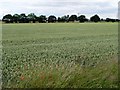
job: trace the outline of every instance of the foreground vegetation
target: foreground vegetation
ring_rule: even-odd
[[[117,49],[117,40],[118,42],[117,33],[117,23],[87,23],[83,24],[77,23],[65,23],[67,24],[57,23],[48,24],[3,24],[3,58],[2,56],[3,64],[3,87],[8,88],[41,88],[39,87],[46,88],[50,87],[55,88],[118,88],[118,76]]]

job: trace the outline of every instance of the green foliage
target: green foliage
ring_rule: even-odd
[[[85,15],[82,15],[78,17],[79,22],[83,23],[87,21],[88,21],[88,20]]]
[[[27,17],[30,22],[32,21],[34,24],[36,20],[37,22],[37,17],[34,13],[30,13],[30,15],[29,13]]]
[[[46,24],[3,24],[3,59],[2,57],[3,63],[3,87],[12,88],[45,88],[49,87],[56,88],[111,88],[118,88],[117,80],[118,82],[117,50],[117,23],[87,23],[83,24],[75,23],[68,23],[64,24],[56,23],[57,24],[52,23]]]
[[[73,22],[78,20],[78,19],[77,15],[72,15],[69,17],[69,21],[73,21]]]
[[[100,21],[100,17],[97,15],[95,15],[91,17],[90,20],[91,21],[95,22],[99,22]]]
[[[8,15],[3,16],[3,21],[6,23],[12,23],[14,21],[12,20],[13,18],[11,14],[6,14]]]
[[[52,23],[56,22],[57,18],[53,15],[52,15],[48,17],[48,23]]]
[[[42,15],[38,17],[38,22],[41,23],[45,23],[47,20],[46,16]]]

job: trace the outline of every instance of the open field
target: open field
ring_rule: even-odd
[[[117,57],[118,41],[118,23],[86,23],[82,24],[78,23],[52,23],[50,24],[46,23],[44,24],[3,24],[3,52],[2,56],[3,64],[3,87],[20,88],[41,88],[39,87],[48,88],[48,87],[55,88],[102,88],[100,87],[107,88],[118,88],[118,61]]]

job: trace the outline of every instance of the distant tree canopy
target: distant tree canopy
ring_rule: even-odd
[[[29,13],[27,17],[28,21],[29,22],[33,22],[34,24],[37,20],[37,16],[33,13],[30,13],[30,15]]]
[[[68,21],[72,21],[73,22],[78,20],[78,19],[77,15],[72,15],[70,16]]]
[[[41,23],[45,23],[47,21],[47,17],[43,15],[42,15],[38,17],[37,18],[38,22]]]
[[[58,17],[58,22],[68,22],[69,18],[69,15],[64,15],[66,16]]]
[[[109,18],[103,19],[102,17],[102,19],[97,15],[93,15],[95,16],[90,17],[90,19],[87,19],[85,15],[79,15],[81,16],[74,15],[68,16],[70,15],[65,15],[61,17],[57,17],[59,18],[55,17],[57,16],[51,15],[48,17],[47,17],[44,15],[37,16],[33,13],[31,13],[27,15],[24,13],[20,14],[21,15],[17,14],[13,14],[15,15],[8,14],[4,16],[3,15],[2,21],[6,23],[36,23],[36,22],[40,23],[44,23],[48,22],[48,23],[63,22],[75,22],[76,21],[81,23],[88,22],[97,22],[95,23],[100,22],[119,22],[120,20],[118,19],[113,19]]]
[[[78,17],[79,22],[83,23],[87,21],[88,21],[88,20],[85,15],[82,15]]]
[[[13,16],[13,22],[17,23],[18,21],[19,23],[20,15],[16,14],[15,14]]]
[[[13,23],[13,18],[11,14],[8,14],[4,16],[3,17],[2,21],[4,21],[6,23]]]
[[[57,18],[53,15],[52,15],[48,17],[48,23],[52,23],[56,22]]]
[[[109,22],[118,22],[120,20],[116,19],[106,18],[106,20],[104,21]]]
[[[20,23],[28,23],[29,21],[27,17],[23,12],[21,15],[20,13],[19,22]]]
[[[99,22],[100,21],[100,17],[97,15],[95,15],[91,17],[90,20],[90,21],[95,22]]]

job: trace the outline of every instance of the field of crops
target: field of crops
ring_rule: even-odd
[[[2,31],[3,36],[2,40],[3,48],[2,58],[3,64],[3,87],[8,88],[103,88],[107,88],[111,87],[116,88],[118,87],[118,61],[117,57],[118,41],[118,23],[86,23],[82,24],[78,23],[55,23],[57,24],[51,23],[46,23],[44,24],[3,24],[3,33]]]

